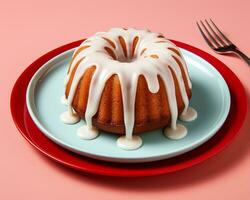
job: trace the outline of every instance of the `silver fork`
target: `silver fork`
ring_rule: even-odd
[[[201,21],[200,20],[200,25],[197,21],[197,25],[203,37],[208,45],[217,53],[222,54],[233,53],[237,55],[241,58],[250,66],[250,58],[247,56],[237,48],[237,46],[232,43],[221,31],[210,18],[210,23],[206,20],[205,19],[205,24]]]

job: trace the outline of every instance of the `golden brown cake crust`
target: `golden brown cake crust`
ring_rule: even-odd
[[[158,75],[159,87],[158,93],[151,93],[148,88],[147,82],[144,76],[140,75],[138,79],[134,111],[134,128],[133,133],[139,133],[149,131],[166,126],[170,125],[171,121],[171,116],[167,92],[162,78]],[[106,82],[100,100],[98,110],[92,120],[93,125],[99,129],[102,130],[119,134],[125,134],[124,113],[122,96],[121,85],[118,76],[115,72]],[[89,91],[92,77],[98,67],[94,66],[90,66],[84,73],[78,83],[76,88],[71,106],[81,118],[84,118],[87,106]],[[186,92],[189,99],[191,98],[191,90],[188,83],[188,75],[185,71],[181,61],[182,57],[177,49],[171,46],[167,48],[171,53],[173,59],[178,63],[184,83]],[[171,67],[166,65],[167,66],[162,66],[170,69],[174,81],[177,104],[179,114],[182,112],[185,106],[182,98],[180,88],[176,76]],[[66,86],[65,95],[67,99],[77,69],[79,65],[86,57],[82,57],[79,61],[73,65],[71,65],[68,71],[69,79]],[[104,49],[109,56],[114,60],[118,60],[117,56],[114,52],[117,47],[113,41],[106,37],[102,37],[110,46],[104,46]],[[122,36],[118,36],[118,40],[125,58],[129,58],[128,48],[125,40]],[[90,47],[87,43],[77,49],[73,56],[72,61],[74,60],[81,51],[84,51]],[[134,36],[132,43],[131,55],[134,56],[136,47],[139,40],[139,36]],[[142,56],[147,49],[146,47],[137,52]],[[157,54],[148,55],[153,59],[160,59]],[[165,38],[161,35],[158,35],[157,38]],[[166,40],[160,40],[156,42],[166,42]]]
[[[145,78],[141,75],[138,80],[135,108],[135,121],[133,133],[138,133],[145,132],[170,125],[171,120],[171,116],[169,108],[167,95],[164,84],[160,76],[158,77],[160,88],[158,92],[154,94],[149,91]],[[101,97],[98,111],[92,120],[94,126],[101,130],[119,134],[125,134],[125,130],[122,98],[121,88],[118,76],[114,74],[106,83]],[[89,87],[90,85],[91,79],[95,71],[95,65],[87,70],[79,82],[75,94],[72,105],[77,114],[83,119],[85,114],[87,104]],[[179,114],[183,111],[184,105],[178,83],[174,73],[172,72],[176,89],[176,96]],[[179,63],[181,69],[186,90],[189,100],[191,97],[191,89],[189,89],[187,79],[180,61]],[[66,96],[67,98],[74,75],[74,68],[66,88]]]

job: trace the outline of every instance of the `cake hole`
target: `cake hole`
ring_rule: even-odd
[[[114,52],[111,48],[107,47],[104,47],[104,48],[109,55],[115,60],[116,60],[116,56]]]
[[[156,37],[161,38],[166,38],[162,35],[159,35]]]
[[[115,43],[111,40],[105,37],[101,37],[108,42],[115,50],[116,48]]]
[[[179,56],[181,56],[178,50],[170,47],[171,48],[166,48],[173,52],[177,54]]]
[[[136,48],[136,46],[139,40],[139,37],[137,36],[133,39],[132,48],[132,57],[134,57],[134,53]]]
[[[118,37],[118,38],[123,50],[125,58],[126,57],[127,59],[127,50],[126,43],[123,37],[121,36]]]
[[[103,37],[103,39],[107,41],[113,48],[106,46],[104,48],[111,57],[116,60],[120,62],[130,63],[135,61],[136,48],[138,44],[139,40],[139,36],[135,36],[132,41],[131,44],[126,44],[125,38],[122,36],[118,36],[118,44],[119,46],[111,40],[107,38]],[[116,46],[116,49],[122,49],[122,53],[121,54],[119,53],[116,54],[116,50],[114,49]],[[131,45],[131,48],[127,48],[129,47],[126,45]]]
[[[142,54],[148,49],[146,48],[145,48],[141,51],[140,55],[144,55]]]
[[[154,54],[153,54],[149,56],[152,58],[157,59],[160,57],[158,55]]]

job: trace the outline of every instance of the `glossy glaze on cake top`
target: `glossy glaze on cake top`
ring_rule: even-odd
[[[73,55],[72,61],[64,84],[67,85],[72,74],[74,73],[67,99],[70,113],[72,114],[72,104],[76,91],[79,82],[88,68],[92,67],[96,67],[90,83],[87,105],[85,115],[85,120],[88,128],[92,128],[92,119],[98,110],[102,93],[105,87],[107,80],[114,75],[118,76],[121,87],[124,116],[125,131],[127,139],[132,139],[135,120],[135,105],[137,85],[140,74],[145,78],[148,88],[151,93],[157,93],[159,90],[159,77],[161,78],[165,86],[171,117],[171,129],[177,129],[176,123],[178,116],[178,109],[174,79],[172,74],[173,72],[177,80],[184,105],[183,113],[187,112],[189,103],[189,99],[185,87],[182,70],[183,70],[190,90],[192,87],[184,60],[178,48],[171,42],[158,33],[151,32],[147,30],[128,29],[118,28],[114,28],[106,32],[99,32],[85,40],[76,50]],[[180,66],[184,67],[181,70]]]

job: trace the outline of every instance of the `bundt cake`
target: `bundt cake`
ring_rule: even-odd
[[[177,46],[168,40],[161,34],[155,33],[145,30],[114,28],[106,32],[99,32],[85,40],[74,52],[71,63],[68,70],[65,82],[65,97],[69,107],[69,111],[63,114],[60,118],[66,123],[73,123],[77,122],[79,117],[86,121],[86,125],[78,130],[78,135],[85,139],[94,139],[98,134],[98,129],[110,132],[125,135],[118,139],[119,146],[125,149],[134,149],[139,147],[142,142],[138,134],[160,128],[166,127],[165,134],[174,140],[184,136],[187,132],[185,127],[176,123],[178,116],[187,121],[195,118],[196,114],[195,110],[189,107],[189,101],[191,97],[191,83],[185,62],[181,53]]]

